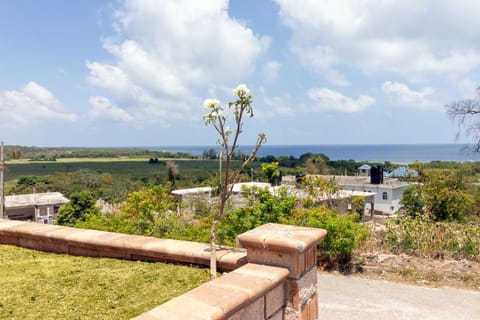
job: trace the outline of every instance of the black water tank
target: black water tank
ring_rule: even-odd
[[[371,168],[370,175],[371,179],[371,184],[383,184],[383,167],[381,166],[372,166]]]

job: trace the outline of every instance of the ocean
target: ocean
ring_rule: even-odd
[[[417,161],[424,162],[437,161],[452,161],[457,162],[480,161],[480,153],[475,153],[465,149],[466,145],[462,144],[384,144],[380,145],[264,145],[259,149],[258,156],[272,155],[275,156],[293,156],[297,157],[308,152],[315,153],[322,153],[328,156],[332,160],[354,160],[358,162],[364,161],[375,162],[381,162],[388,161],[396,163],[411,163]],[[156,147],[145,147],[151,150],[157,150],[177,152],[185,152],[197,155],[201,155],[203,151],[212,148],[218,149],[218,146],[160,146]],[[251,151],[252,146],[241,146],[240,151],[247,153]]]

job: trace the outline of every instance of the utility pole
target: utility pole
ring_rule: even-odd
[[[4,158],[4,143],[5,142],[1,141],[0,146],[0,218],[4,219],[5,218],[6,218],[5,214],[4,197],[4,173],[5,169]]]

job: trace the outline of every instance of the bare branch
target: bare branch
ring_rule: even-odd
[[[457,125],[457,130],[456,139],[458,140],[462,134],[470,138],[475,141],[474,145],[470,149],[475,152],[480,152],[480,119],[476,120],[476,115],[480,114],[480,99],[464,99],[462,100],[455,101],[445,106],[448,117],[454,121]]]

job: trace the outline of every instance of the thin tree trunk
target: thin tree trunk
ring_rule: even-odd
[[[210,235],[210,273],[211,279],[215,279],[217,275],[216,254],[216,234],[218,221],[214,220],[212,223]]]

